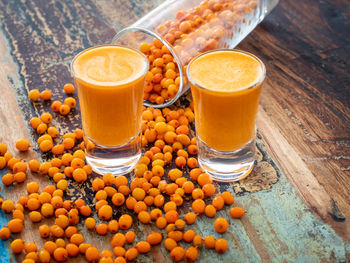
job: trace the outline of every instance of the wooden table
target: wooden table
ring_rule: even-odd
[[[237,183],[216,185],[222,190],[226,189],[236,193],[238,204],[248,210],[248,214],[241,220],[230,220],[230,230],[222,236],[229,240],[230,248],[224,255],[218,255],[212,251],[201,249],[199,262],[350,262],[350,70],[349,6],[347,1],[335,0],[310,0],[304,1],[282,0],[276,9],[240,44],[239,48],[254,53],[265,62],[267,69],[267,78],[263,89],[258,120],[259,138],[257,143],[259,162],[252,175]],[[34,1],[18,0],[0,0],[0,142],[7,143],[10,152],[15,153],[14,142],[19,138],[37,139],[28,124],[29,119],[49,109],[50,103],[30,103],[27,98],[28,90],[35,88],[42,90],[48,88],[53,91],[55,99],[63,100],[62,85],[72,81],[69,70],[69,63],[75,54],[83,49],[97,44],[109,42],[117,31],[130,24],[159,4],[162,1],[90,0],[73,1],[43,0]],[[55,117],[55,125],[64,132],[80,126],[79,110],[77,109],[67,117]],[[170,262],[169,255],[162,246],[157,246],[149,255],[136,258],[138,262]],[[213,220],[202,216],[197,222],[198,233],[204,236],[211,234],[218,237],[212,226]],[[25,184],[2,189],[1,196],[16,201],[25,191]],[[35,225],[27,222],[22,238],[42,244]],[[0,242],[0,262],[14,262],[20,258],[14,257],[7,250],[8,242]],[[87,240],[100,247],[109,247],[110,236],[102,238],[84,232]],[[70,190],[69,195],[79,195],[81,189],[85,199],[92,193],[86,183]],[[133,226],[140,239],[153,228],[141,224]],[[27,181],[36,180],[45,186],[50,181],[45,177],[33,174]],[[41,157],[36,151],[19,155],[26,160]],[[9,217],[0,212],[0,226],[5,225]],[[227,209],[217,214],[227,217]],[[73,262],[82,262],[81,256]]]

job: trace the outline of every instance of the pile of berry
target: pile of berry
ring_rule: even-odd
[[[226,205],[231,206],[229,213],[232,218],[240,218],[246,213],[242,208],[233,206],[234,198],[230,192],[217,193],[209,175],[198,168],[196,138],[190,138],[190,125],[194,120],[193,106],[176,110],[167,108],[162,109],[144,108],[142,115],[142,142],[145,152],[136,166],[130,180],[125,176],[114,177],[111,173],[91,180],[95,195],[93,203],[87,203],[82,199],[71,196],[66,192],[71,182],[84,183],[92,173],[91,166],[85,163],[85,147],[89,146],[81,128],[62,135],[52,124],[52,115],[47,112],[30,120],[30,125],[38,134],[37,145],[41,152],[52,152],[52,158],[41,163],[37,160],[24,161],[8,153],[6,144],[0,143],[0,170],[7,168],[8,172],[0,178],[5,186],[22,183],[26,180],[28,172],[49,176],[53,183],[40,190],[40,185],[36,182],[28,182],[27,192],[16,201],[0,199],[0,205],[4,213],[13,214],[7,226],[0,229],[0,239],[6,240],[24,230],[25,220],[24,213],[29,213],[29,219],[34,223],[39,223],[45,218],[55,217],[54,225],[41,224],[37,229],[42,239],[49,239],[41,249],[31,242],[27,243],[18,238],[11,242],[10,247],[14,254],[26,253],[23,263],[41,262],[46,263],[53,259],[60,262],[66,261],[70,257],[75,257],[82,253],[88,262],[117,263],[135,260],[138,255],[149,252],[152,246],[163,244],[174,261],[186,259],[191,262],[197,260],[200,248],[214,249],[219,253],[224,253],[228,248],[228,242],[222,238],[216,239],[212,236],[203,237],[197,234],[195,228],[190,229],[198,216],[216,217],[216,212]],[[100,251],[91,244],[85,242],[84,236],[80,230],[84,225],[87,229],[103,236],[112,233],[111,248]],[[151,233],[142,241],[135,243],[136,235],[132,228],[135,218],[143,224],[155,224],[159,231]],[[71,108],[75,107],[76,103],[73,97],[67,97],[63,104],[56,100],[51,104],[52,111],[67,115]],[[221,234],[228,230],[229,220],[219,216],[214,223],[214,229]],[[44,100],[51,100],[51,91],[40,92],[31,90],[28,98],[35,102],[40,98]],[[18,151],[25,152],[33,148],[27,140],[21,139],[15,144]],[[180,214],[179,209],[186,202],[191,202],[192,212]],[[126,213],[114,219],[114,211],[124,205],[130,214]],[[68,95],[75,91],[73,84],[68,84],[63,88]],[[171,165],[178,168],[169,169]],[[189,170],[189,176],[184,172]],[[186,242],[190,245],[185,248]]]

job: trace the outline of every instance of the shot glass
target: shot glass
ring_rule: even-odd
[[[219,49],[204,53],[194,58],[187,67],[187,76],[190,84],[193,97],[198,151],[198,160],[200,165],[214,180],[227,182],[240,180],[245,177],[252,171],[254,164],[256,130],[255,126],[258,108],[261,87],[265,77],[266,71],[263,62],[255,56],[247,52],[231,49]]]
[[[115,175],[124,174],[132,170],[141,155],[141,141],[140,137],[141,127],[143,94],[145,78],[149,65],[147,58],[139,51],[129,48],[110,44],[93,47],[80,52],[71,62],[71,71],[77,88],[81,113],[81,118],[84,135],[86,158],[87,163],[91,165],[94,171],[100,174],[111,173]]]

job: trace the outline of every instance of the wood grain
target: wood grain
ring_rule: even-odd
[[[268,74],[263,91],[258,125],[260,132],[257,144],[259,162],[253,174],[240,182],[231,184],[216,184],[218,189],[237,193],[237,203],[250,211],[243,220],[230,221],[230,230],[222,236],[229,240],[230,248],[225,255],[219,256],[212,251],[201,249],[199,262],[232,262],[232,258],[239,262],[345,262],[350,260],[349,229],[350,184],[349,179],[350,156],[349,93],[349,38],[345,36],[349,29],[349,20],[345,1],[291,1],[284,0],[272,13],[239,47],[252,52],[262,58],[267,67]],[[158,0],[150,1],[102,0],[56,1],[0,0],[0,90],[0,120],[4,125],[0,125],[0,140],[11,146],[10,150],[15,152],[14,143],[18,138],[36,139],[37,135],[32,132],[27,123],[31,117],[49,110],[49,103],[29,103],[26,98],[28,90],[35,88],[53,90],[54,99],[64,100],[65,96],[61,90],[64,83],[72,81],[69,70],[69,64],[74,55],[85,48],[110,41],[116,31],[136,20],[162,1]],[[80,126],[80,113],[78,107],[66,117],[56,116],[54,125],[60,129],[61,134]],[[74,198],[82,197],[92,205],[92,193],[90,180],[82,185],[72,184],[68,194]],[[151,254],[137,258],[137,262],[170,262],[168,253],[162,245],[153,249]],[[210,235],[221,236],[213,232],[213,220],[201,216],[194,228],[203,236]],[[110,248],[111,235],[99,237],[83,229],[85,239],[100,248]],[[37,238],[37,226],[28,223],[22,236],[29,242],[32,238],[41,245],[42,240]],[[19,194],[26,192],[23,186],[5,189],[4,196],[16,200]],[[133,228],[140,240],[154,228],[134,223]],[[39,180],[43,187],[49,182],[47,178],[29,174],[30,179]],[[9,253],[4,248],[0,254],[0,262],[8,262]],[[31,151],[25,158],[39,158],[38,153]],[[177,105],[186,104],[191,97],[184,96]],[[125,210],[116,209],[114,217],[118,218]],[[219,216],[227,217],[227,208],[219,212]],[[0,213],[0,223],[7,221],[4,215]],[[190,210],[187,201],[181,212]],[[81,262],[83,258],[79,257],[69,262]],[[11,254],[11,262],[20,261],[21,257],[14,259]],[[9,243],[1,242],[1,249]]]

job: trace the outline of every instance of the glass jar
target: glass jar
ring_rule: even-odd
[[[118,32],[112,40],[113,44],[124,45],[142,50],[150,60],[150,72],[147,79],[144,97],[144,105],[156,108],[166,107],[172,104],[184,93],[189,89],[185,75],[187,65],[192,58],[201,53],[210,50],[221,48],[233,48],[241,42],[270,12],[278,4],[278,0],[167,0],[159,6],[130,26]],[[174,70],[176,75],[168,69],[173,69],[172,62],[176,66]]]

